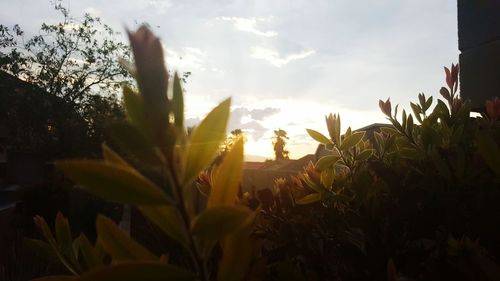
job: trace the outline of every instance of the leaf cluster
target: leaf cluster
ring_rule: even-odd
[[[418,102],[410,103],[411,112],[392,107],[390,99],[378,103],[390,123],[372,132],[359,132],[348,129],[341,135],[340,116],[331,114],[326,117],[328,135],[308,128],[307,133],[329,152],[289,179],[278,179],[266,196],[264,190],[255,195],[264,207],[261,221],[256,232],[266,242],[262,252],[269,258],[269,272],[274,280],[284,280],[283,266],[304,280],[321,279],[358,280],[398,280],[402,279],[421,280],[478,280],[495,280],[500,277],[499,216],[500,184],[499,180],[500,138],[500,126],[497,107],[500,101],[495,98],[486,103],[487,110],[478,117],[471,117],[470,104],[458,96],[458,66],[452,65],[451,69],[445,68],[447,88],[440,89],[443,100],[418,94]]]
[[[170,82],[163,61],[163,52],[158,38],[147,28],[143,26],[135,32],[128,32],[136,64],[131,70],[137,79],[138,91],[126,86],[123,90],[127,121],[115,123],[109,130],[123,153],[119,154],[106,144],[102,146],[103,160],[67,160],[58,162],[57,166],[80,187],[106,200],[134,206],[147,219],[180,247],[184,254],[181,258],[170,257],[169,249],[149,249],[134,240],[113,221],[101,215],[96,219],[97,239],[93,245],[83,234],[73,239],[67,220],[59,213],[54,227],[55,237],[42,217],[36,217],[35,221],[45,238],[45,242],[38,241],[43,247],[50,248],[73,276],[46,277],[53,280],[240,280],[249,274],[249,269],[257,254],[251,234],[258,211],[253,211],[238,202],[237,196],[243,164],[243,138],[236,139],[220,164],[211,169],[208,193],[199,201],[200,195],[195,182],[201,172],[210,167],[225,136],[230,109],[230,99],[225,100],[212,110],[189,135],[184,125],[184,98],[180,78],[176,73]],[[159,250],[163,252],[159,255],[154,253]]]

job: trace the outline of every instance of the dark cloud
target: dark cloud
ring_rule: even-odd
[[[251,121],[243,124],[242,123],[240,128],[247,134],[252,136],[254,140],[258,140],[269,130],[263,126],[260,122],[256,121]]]
[[[276,108],[271,108],[271,107],[259,109],[249,109],[245,107],[239,107],[232,110],[229,125],[229,130],[241,129],[249,135],[255,140],[259,139],[269,130],[262,123],[263,120],[268,117],[278,113],[280,110]]]
[[[280,112],[280,110],[281,109],[268,107],[269,108],[259,109],[254,109],[250,111],[250,115],[252,119],[261,121],[267,117],[271,116]]]

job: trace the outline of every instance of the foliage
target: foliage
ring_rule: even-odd
[[[444,100],[438,99],[432,111],[433,98],[420,94],[417,103],[410,103],[413,114],[404,111],[398,116],[398,107],[393,108],[389,100],[379,102],[380,108],[392,124],[373,132],[354,132],[348,129],[344,135],[340,134],[340,115],[330,115],[326,117],[328,136],[308,128],[308,134],[326,148],[330,154],[309,165],[294,178],[277,180],[271,198],[261,202],[264,207],[261,221],[256,232],[264,241],[263,255],[269,258],[269,277],[274,280],[288,280],[286,272],[291,272],[299,280],[384,280],[498,280],[500,276],[500,225],[498,219],[500,212],[500,184],[499,180],[500,146],[499,100],[495,98],[486,104],[486,112],[477,118],[470,117],[470,104],[458,97],[458,66],[452,65],[451,69],[445,68],[447,88],[439,90]]]
[[[19,134],[35,133],[30,139],[49,139],[46,146],[37,150],[42,151],[52,144],[54,150],[60,150],[57,156],[71,156],[71,151],[78,151],[82,156],[96,151],[103,140],[104,121],[110,118],[122,118],[123,114],[116,94],[122,82],[128,80],[130,76],[116,60],[121,57],[126,58],[130,56],[127,46],[115,39],[118,34],[96,17],[86,14],[80,19],[73,18],[67,9],[57,2],[53,6],[63,17],[61,22],[53,24],[43,23],[38,34],[27,38],[19,25],[15,25],[11,28],[0,24],[0,69],[37,87],[36,93],[43,91],[52,96],[33,106],[29,101],[28,93],[3,98],[11,107],[14,99],[20,99],[19,103],[25,105],[16,112],[28,112],[27,117],[17,114],[6,115],[11,122],[4,123],[15,134],[10,143],[15,149],[24,150],[29,147],[22,135],[15,135],[19,127],[24,129]],[[35,118],[33,112],[46,115],[32,123]],[[30,124],[44,123],[38,127]]]
[[[279,129],[274,131],[274,135],[272,145],[273,143],[273,148],[275,152],[275,160],[288,159],[289,159],[289,151],[285,149],[286,144],[286,140],[288,140],[287,132],[285,130]]]
[[[232,146],[236,143],[238,139],[242,138],[246,143],[246,137],[244,133],[241,129],[236,129],[232,130],[221,144],[220,146],[219,153],[222,157],[228,152],[229,152]]]
[[[53,232],[42,217],[34,218],[47,242],[38,241],[41,247],[52,250],[73,275],[53,277],[46,280],[318,280],[498,280],[500,276],[500,225],[497,218],[500,214],[500,145],[500,99],[487,101],[486,112],[477,118],[470,117],[470,104],[458,97],[458,66],[445,67],[447,88],[439,90],[445,101],[438,99],[432,110],[433,98],[420,94],[417,103],[411,103],[412,114],[392,107],[390,100],[378,102],[391,124],[377,131],[363,132],[348,129],[342,136],[340,115],[326,116],[327,134],[307,128],[310,136],[321,144],[329,154],[306,166],[303,172],[289,179],[277,179],[272,190],[263,190],[256,205],[251,193],[238,194],[243,164],[243,138],[236,138],[221,161],[214,166],[214,159],[224,140],[231,100],[225,100],[215,108],[188,135],[184,124],[183,93],[179,76],[174,74],[172,88],[163,61],[163,52],[158,39],[144,26],[137,31],[128,33],[135,59],[135,67],[131,69],[137,80],[139,93],[125,85],[123,97],[128,121],[115,123],[109,130],[123,153],[119,154],[106,145],[102,146],[104,160],[73,160],[57,162],[65,174],[85,189],[107,200],[134,206],[182,250],[180,255],[175,249],[150,249],[140,244],[120,229],[114,221],[101,215],[96,219],[97,237],[95,242],[82,235],[74,237],[64,216],[57,215]],[[274,144],[281,157],[285,157],[286,131],[277,130]]]
[[[96,220],[97,238],[94,244],[83,234],[74,237],[64,216],[58,213],[53,232],[42,217],[36,216],[35,221],[46,240],[39,243],[52,250],[73,276],[48,277],[41,280],[242,280],[247,274],[256,257],[257,251],[251,234],[258,211],[253,211],[238,202],[237,195],[243,164],[243,139],[238,137],[219,166],[213,168],[209,179],[210,189],[201,206],[196,199],[199,195],[194,183],[200,173],[212,163],[221,143],[224,139],[230,107],[230,99],[225,100],[210,112],[188,136],[184,123],[183,93],[178,74],[174,75],[172,87],[168,88],[169,80],[163,61],[163,53],[160,42],[144,25],[135,32],[130,32],[129,37],[135,59],[135,67],[132,71],[136,74],[139,93],[128,87],[124,87],[124,98],[128,121],[114,124],[110,129],[117,142],[127,154],[122,156],[107,146],[103,146],[103,160],[67,160],[56,163],[66,175],[88,191],[108,200],[135,206],[142,214],[182,248],[184,254],[180,256],[172,255],[168,250],[157,255],[128,236],[112,220],[101,215]]]

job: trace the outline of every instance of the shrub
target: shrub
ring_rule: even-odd
[[[500,276],[500,226],[498,219],[500,215],[500,172],[500,125],[498,121],[500,101],[496,99],[487,102],[487,112],[476,118],[470,116],[470,103],[458,98],[458,66],[452,65],[451,71],[445,67],[447,87],[439,90],[445,101],[439,99],[431,112],[433,98],[420,94],[417,103],[410,103],[413,114],[404,111],[398,117],[398,105],[393,110],[390,100],[379,102],[380,108],[392,124],[373,133],[373,144],[364,136],[365,132],[353,132],[349,127],[344,135],[340,134],[340,116],[331,114],[325,118],[329,137],[308,128],[308,134],[332,153],[321,158],[315,164],[311,164],[295,177],[276,181],[273,202],[265,202],[272,208],[264,209],[257,233],[266,241],[263,254],[269,258],[272,279],[283,279],[283,267],[304,279],[375,280],[406,278],[413,280],[498,280]]]
[[[500,147],[500,99],[489,100],[481,117],[471,118],[469,103],[458,98],[458,65],[446,70],[447,87],[440,90],[444,100],[438,100],[431,112],[433,98],[420,94],[418,103],[410,103],[413,114],[404,111],[399,117],[397,106],[393,109],[389,99],[378,104],[392,125],[367,136],[365,132],[348,130],[342,136],[340,115],[326,116],[328,136],[311,129],[306,131],[331,152],[291,179],[277,179],[274,188],[260,192],[260,204],[248,193],[238,196],[243,163],[243,139],[237,139],[222,159],[214,164],[214,159],[225,134],[230,107],[230,100],[223,101],[188,135],[184,125],[183,95],[179,77],[175,75],[170,88],[160,43],[146,27],[129,34],[136,65],[128,68],[137,79],[139,93],[128,87],[124,87],[124,100],[128,121],[111,126],[111,132],[124,155],[103,145],[103,161],[87,160],[60,161],[58,165],[66,175],[87,190],[107,200],[135,206],[147,219],[179,246],[181,253],[171,249],[148,249],[131,238],[111,220],[101,215],[96,218],[97,240],[93,245],[83,233],[73,239],[66,217],[60,214],[55,218],[55,236],[43,218],[34,217],[47,242],[39,242],[40,247],[51,249],[74,276],[55,277],[49,280],[381,280],[499,280],[500,270],[497,261],[500,257],[500,203]]]
[[[45,238],[46,242],[39,242],[43,247],[51,249],[74,276],[52,277],[61,280],[241,280],[250,272],[249,268],[257,253],[251,233],[258,211],[253,211],[237,202],[237,194],[243,163],[243,140],[238,138],[219,165],[213,168],[211,174],[211,189],[202,205],[197,200],[199,194],[194,182],[199,174],[212,164],[220,145],[224,139],[230,108],[230,99],[226,100],[212,110],[198,126],[188,135],[184,123],[183,93],[178,75],[173,76],[173,85],[169,89],[169,79],[165,66],[160,42],[146,27],[142,27],[136,32],[130,32],[129,37],[135,59],[135,67],[127,66],[137,81],[139,93],[129,87],[124,87],[124,104],[128,118],[127,122],[113,124],[110,129],[116,143],[127,155],[120,155],[106,145],[102,145],[104,160],[77,160],[61,161],[56,164],[71,179],[87,190],[107,200],[135,206],[144,216],[182,249],[182,254],[171,253],[167,250],[160,255],[154,253],[131,238],[109,218],[99,215],[96,220],[97,240],[93,245],[84,233],[73,238],[67,219],[59,213],[55,221],[54,234],[41,216],[35,217],[35,221]]]

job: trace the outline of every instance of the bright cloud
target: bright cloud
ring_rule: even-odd
[[[177,49],[169,48],[167,50],[164,46],[164,50],[166,50],[167,55],[166,61],[169,67],[177,70],[184,71],[206,71],[205,62],[208,53],[197,48],[187,47],[176,50]]]
[[[186,124],[195,125],[224,98],[233,97],[233,116],[242,106],[241,115],[230,124],[245,131],[249,135],[248,153],[271,156],[273,129],[284,128],[290,137],[288,144],[293,158],[314,152],[317,143],[305,134],[305,128],[311,128],[325,133],[324,114],[340,112],[342,119],[342,131],[349,127],[358,128],[377,122],[386,122],[377,105],[378,100],[390,97],[392,102],[406,108],[419,92],[436,95],[443,84],[442,66],[458,60],[456,2],[431,0],[411,1],[390,0],[378,1],[365,1],[361,6],[351,1],[332,0],[328,1],[284,0],[223,1],[129,0],[126,5],[119,1],[80,0],[71,2],[71,14],[79,18],[85,11],[99,16],[116,31],[122,31],[124,25],[135,30],[141,22],[149,23],[166,45],[167,64],[170,70],[193,72],[185,86]],[[30,1],[29,5],[2,5],[0,11],[1,23],[6,25],[21,24],[27,35],[37,35],[41,22],[54,23],[62,17],[45,1]],[[126,35],[118,38],[126,42]]]
[[[268,21],[267,19],[263,18],[259,18],[251,17],[247,18],[241,17],[217,17],[216,20],[218,20],[232,22],[234,27],[238,30],[255,34],[260,36],[267,37],[273,37],[277,35],[277,32],[271,30],[267,31],[262,31],[257,28],[257,23],[259,22],[263,22]]]
[[[254,109],[250,109],[246,107],[237,107],[232,110],[229,125],[229,130],[238,129],[242,129],[246,133],[251,136],[253,140],[257,141],[262,138],[269,129],[264,126],[265,122],[261,122],[268,118],[279,113],[280,111],[279,109],[270,107]]]
[[[266,60],[271,64],[277,67],[280,67],[287,64],[292,61],[296,60],[303,59],[312,55],[315,54],[315,50],[305,50],[300,52],[287,55],[283,57],[278,51],[258,46],[253,46],[255,47],[251,47],[251,57],[253,58]]]

